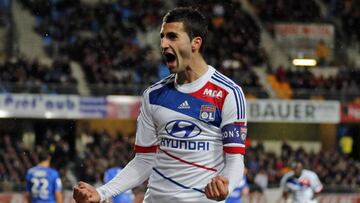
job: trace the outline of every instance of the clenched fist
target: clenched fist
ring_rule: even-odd
[[[100,196],[94,187],[87,183],[83,182],[79,182],[79,184],[73,188],[73,196],[74,200],[78,203],[95,203],[100,202]]]
[[[207,184],[207,185],[205,188],[205,193],[207,198],[210,199],[214,200],[219,201],[225,200],[229,192],[228,190],[229,182],[227,178],[223,176],[217,176],[213,178],[212,178],[211,182]]]

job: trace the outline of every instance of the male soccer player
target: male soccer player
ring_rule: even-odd
[[[112,198],[112,202],[115,203],[132,203],[133,201],[133,195],[131,191],[131,189],[113,197]],[[123,168],[117,167],[111,167],[105,171],[103,181],[104,179],[104,183],[106,183],[108,182],[116,176],[122,169]]]
[[[292,199],[294,203],[317,203],[316,197],[316,193],[317,194],[322,191],[323,186],[320,181],[317,175],[312,171],[304,169],[302,161],[297,161],[292,164],[293,170],[285,174],[281,180],[280,185],[283,190],[283,199],[286,200],[288,199],[289,195],[292,195]]]
[[[29,203],[63,203],[62,190],[62,183],[58,171],[50,167],[51,156],[45,149],[39,153],[39,161],[38,165],[31,168],[27,170],[26,177],[26,186],[27,194],[26,192],[27,199]]]
[[[148,203],[191,202],[209,203],[219,201],[223,202],[228,195],[236,186],[242,178],[244,167],[243,159],[247,131],[245,109],[246,105],[244,95],[240,87],[231,80],[206,63],[203,57],[203,53],[207,32],[207,22],[203,14],[191,8],[175,8],[167,13],[164,17],[160,32],[162,55],[171,74],[157,83],[149,87],[143,94],[136,135],[135,150],[136,154],[133,160],[110,182],[96,189],[87,183],[81,182],[74,189],[73,197],[78,202],[100,202],[136,186],[148,179],[148,189],[145,195],[144,202]]]

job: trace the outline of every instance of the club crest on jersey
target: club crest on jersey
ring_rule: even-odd
[[[247,136],[247,127],[243,127],[245,126],[241,127],[240,128],[240,135],[242,140],[245,140]]]
[[[202,105],[200,111],[200,117],[199,115],[200,120],[202,120],[206,122],[214,121],[215,119],[215,117],[216,107],[211,105]]]

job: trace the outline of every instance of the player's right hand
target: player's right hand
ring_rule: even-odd
[[[100,201],[100,196],[99,194],[94,187],[87,183],[80,181],[78,185],[74,187],[73,192],[73,197],[76,203],[99,203]]]

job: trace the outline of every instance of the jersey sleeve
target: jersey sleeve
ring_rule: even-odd
[[[137,127],[135,144],[134,151],[137,153],[155,153],[157,149],[158,143],[158,141],[156,135],[156,131],[155,124],[154,124],[151,112],[151,108],[149,100],[149,91],[145,91],[143,95],[142,100],[140,111],[140,113],[137,119]]]
[[[314,192],[317,193],[321,192],[323,188],[323,186],[317,175],[314,172],[311,179],[311,186]]]
[[[246,107],[246,103],[244,95],[240,87],[238,86],[234,86],[225,99],[222,111],[222,117],[221,130],[222,134],[223,148],[225,153],[241,154],[245,155],[245,143],[247,135],[247,128]]]
[[[151,173],[154,164],[155,154],[153,153],[137,153],[134,158],[134,159],[129,162],[124,169],[108,182],[100,187],[96,189],[100,195],[100,203],[107,199],[111,197],[119,194],[137,186],[141,184],[148,179]]]
[[[280,187],[283,188],[284,188],[289,177],[289,174],[287,173],[285,174],[284,174],[280,181]]]
[[[280,188],[281,188],[283,192],[289,192],[291,191],[290,188],[289,188],[287,183],[290,178],[292,175],[293,174],[287,173],[281,178],[280,183]]]
[[[62,190],[62,182],[58,172],[56,170],[55,173],[55,184],[54,182],[55,190],[53,191],[57,192],[61,192]]]

